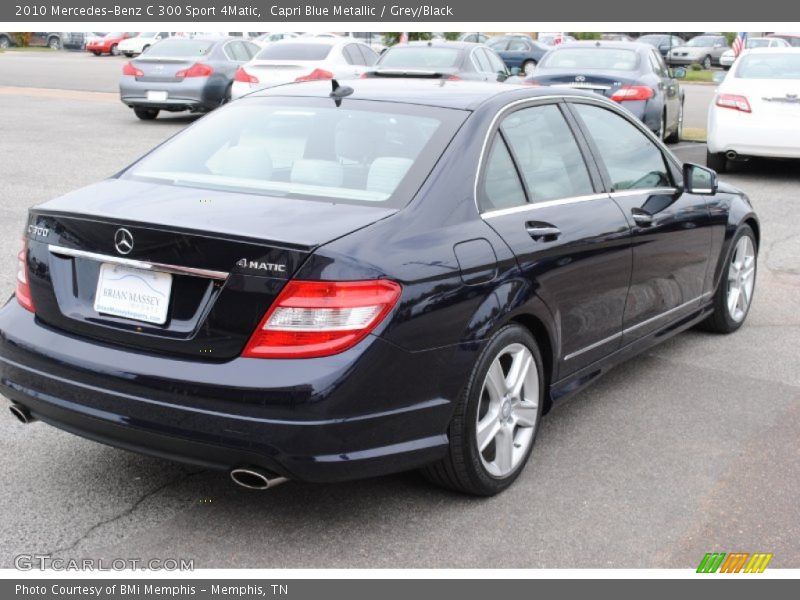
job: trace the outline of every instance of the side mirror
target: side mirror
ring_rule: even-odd
[[[518,76],[522,72],[520,67],[512,67],[510,70],[510,75],[513,76]]]
[[[682,79],[686,77],[687,72],[685,68],[679,67],[671,70],[671,74],[673,78],[680,79]]]
[[[684,163],[683,169],[684,188],[686,192],[693,194],[704,195],[713,195],[717,193],[718,187],[718,181],[716,172],[705,167],[690,163]]]

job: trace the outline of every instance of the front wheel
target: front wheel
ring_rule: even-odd
[[[715,293],[713,304],[714,311],[701,325],[705,330],[721,333],[731,333],[737,330],[744,322],[751,306],[757,271],[757,248],[755,236],[751,227],[744,225],[738,231],[731,244],[731,250],[727,262],[727,267]]]
[[[492,496],[508,488],[520,474],[531,452],[541,419],[544,394],[543,364],[536,341],[527,329],[513,323],[501,329],[492,337],[476,362],[456,407],[448,432],[449,444],[447,455],[437,463],[423,469],[423,474],[431,481],[443,487],[478,496]]]
[[[707,55],[703,60],[702,65],[704,69],[709,70],[712,68],[712,60],[711,56]]]
[[[135,115],[141,120],[152,120],[156,119],[159,113],[158,109],[136,107],[134,110]]]
[[[532,75],[536,68],[537,64],[534,60],[529,60],[524,62],[522,66],[522,70],[525,75]]]

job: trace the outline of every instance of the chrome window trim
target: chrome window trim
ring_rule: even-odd
[[[531,203],[502,209],[495,209],[482,213],[483,219],[488,219],[537,209],[578,203],[601,199],[609,198],[609,194],[605,193],[594,194],[563,198]]]
[[[495,213],[499,210],[510,210],[508,209],[499,209],[491,211],[481,211],[478,200],[479,196],[478,189],[482,169],[487,158],[487,146],[499,120],[504,117],[515,108],[526,104],[532,107],[548,101],[559,100],[569,100],[574,99],[586,101],[586,103],[604,107],[627,119],[622,109],[609,101],[598,98],[568,94],[555,94],[551,95],[535,96],[512,101],[503,106],[493,117],[485,134],[481,149],[481,153],[478,161],[473,189],[473,198],[476,209],[482,219],[489,213]],[[634,124],[642,131],[650,134],[650,139],[656,139],[654,135],[641,126]],[[542,206],[546,203],[532,203],[521,206],[528,208],[536,206]],[[608,197],[608,192],[597,193],[597,196]]]
[[[184,275],[217,280],[226,280],[230,275],[226,272],[195,268],[169,264],[130,259],[96,253],[53,245],[48,245],[48,249],[51,254],[64,257],[81,258],[100,262],[120,265],[143,270],[154,271],[179,275]]]
[[[611,192],[610,195],[613,197],[623,197],[647,194],[656,194],[660,193],[665,194],[674,194],[678,192],[677,188],[671,187],[657,187],[655,188],[649,188],[629,189]]]
[[[626,328],[621,331],[590,345],[580,349],[565,356],[563,360],[569,360],[597,348],[622,336],[680,310],[711,296],[713,292],[706,292],[701,295],[680,305]]]

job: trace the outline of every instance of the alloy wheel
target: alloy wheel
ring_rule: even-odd
[[[729,266],[728,279],[727,306],[730,317],[738,323],[743,321],[747,313],[752,297],[755,278],[755,251],[753,243],[749,236],[745,235],[738,240]]]
[[[477,413],[476,440],[481,462],[488,473],[494,477],[503,478],[514,472],[526,456],[533,439],[538,419],[539,389],[538,367],[531,352],[524,344],[514,343],[506,347],[496,356],[489,369],[484,381]]]

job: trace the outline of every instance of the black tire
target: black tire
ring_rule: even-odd
[[[54,36],[48,39],[48,47],[53,50],[61,50],[62,46],[60,38]]]
[[[727,306],[728,286],[728,267],[735,251],[737,243],[744,236],[749,236],[755,250],[754,275],[754,281],[757,281],[758,257],[758,247],[754,233],[750,225],[743,225],[738,231],[731,242],[730,249],[725,259],[725,264],[719,285],[714,294],[713,301],[714,312],[701,323],[698,328],[711,332],[727,334],[732,333],[739,329],[745,321],[752,305],[752,297],[743,318],[738,322],[733,319]]]
[[[718,173],[725,173],[727,170],[727,166],[728,160],[724,153],[712,153],[707,150],[706,162],[706,166]]]
[[[661,113],[659,124],[659,129],[653,133],[662,141],[665,141],[667,128],[666,109]]]
[[[230,102],[232,98],[232,87],[233,83],[231,82],[226,88],[220,101],[220,107]]]
[[[438,462],[423,468],[422,473],[425,478],[439,486],[467,494],[486,497],[496,495],[510,486],[522,471],[529,458],[541,422],[544,393],[543,363],[536,341],[529,331],[520,325],[512,324],[501,328],[489,341],[479,357],[457,402],[455,413],[448,429],[449,445],[447,455]],[[526,346],[533,356],[538,372],[539,384],[538,415],[529,447],[525,455],[511,473],[501,479],[490,474],[483,465],[478,450],[476,434],[478,412],[485,378],[490,367],[498,354],[514,342]]]
[[[123,52],[122,54],[126,57],[130,58],[133,57],[134,54],[131,52]]]
[[[92,51],[93,55],[97,57],[101,56],[101,52],[97,51]]]
[[[536,61],[532,60],[527,60],[522,63],[521,70],[521,74],[523,77],[532,74],[535,69],[537,65]],[[530,70],[530,72],[527,71]]]
[[[713,62],[711,57],[712,56],[708,55],[703,59],[702,65],[704,69],[709,70],[713,66]]]
[[[141,120],[147,121],[156,119],[159,113],[159,109],[136,107],[135,106],[134,111],[135,115]]]
[[[684,115],[684,101],[685,100],[681,99],[678,118],[676,125],[675,130],[665,137],[665,142],[670,143],[675,143],[679,142],[682,136],[682,127]]]

